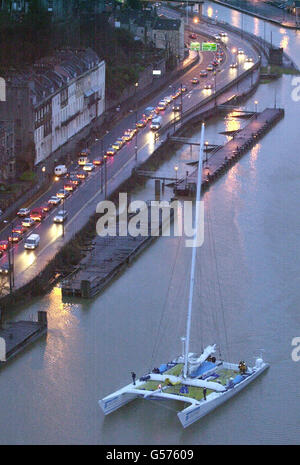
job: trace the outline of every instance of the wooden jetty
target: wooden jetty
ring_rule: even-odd
[[[164,224],[163,215],[158,215],[157,221],[151,217],[151,213],[148,202],[148,226],[145,231],[141,229],[141,234],[137,236],[133,236],[128,233],[126,236],[117,235],[104,237],[96,236],[93,244],[93,248],[85,258],[80,262],[79,266],[70,276],[63,280],[62,285],[62,296],[68,296],[86,298],[91,298],[99,293],[120,273],[134,260],[136,256],[140,253],[157,237],[161,235]],[[170,219],[173,219],[173,210],[169,209]],[[128,217],[128,222],[136,215],[131,213]],[[117,219],[117,232],[119,229],[119,222]]]
[[[254,115],[245,127],[237,131],[230,141],[220,148],[215,150],[204,164],[202,179],[202,188],[206,189],[227,170],[243,155],[251,149],[264,135],[268,131],[284,116],[284,109],[268,108],[262,112]],[[174,187],[174,194],[184,196],[193,196],[196,190],[197,174],[197,169],[185,177],[186,178],[180,178]]]
[[[38,321],[32,321],[0,322],[0,366],[16,355],[39,338],[47,333],[47,313],[44,311],[38,311]]]

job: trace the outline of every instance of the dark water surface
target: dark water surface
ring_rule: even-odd
[[[183,444],[299,444],[300,421],[299,414],[299,386],[300,364],[291,360],[291,339],[300,335],[300,259],[300,221],[299,217],[300,179],[299,149],[300,143],[299,118],[300,103],[292,100],[292,76],[285,76],[270,85],[262,85],[247,103],[247,109],[254,109],[254,101],[258,100],[259,110],[273,105],[275,93],[278,106],[285,106],[286,117],[236,165],[205,194],[206,238],[201,254],[202,264],[197,287],[192,335],[192,350],[200,349],[201,342],[221,342],[225,353],[234,361],[242,359],[252,362],[259,349],[264,349],[263,356],[272,364],[269,371],[234,399],[186,430],[182,429],[175,410],[179,405],[137,401],[105,418],[97,405],[97,400],[130,381],[130,370],[142,375],[148,369],[177,355],[181,351],[180,336],[184,333],[187,285],[191,253],[178,238],[160,238],[117,280],[99,297],[90,302],[63,303],[60,289],[56,288],[43,298],[32,302],[17,314],[17,319],[44,310],[48,311],[49,332],[46,340],[38,342],[1,371],[0,396],[0,443],[5,444]],[[271,36],[275,44],[282,45],[300,66],[300,34],[266,24],[265,29],[262,21],[243,15],[243,27],[257,34]],[[171,174],[177,163],[180,175],[186,171],[185,161],[191,159],[190,150],[184,147],[158,169],[160,173]],[[206,139],[213,143],[225,142],[219,131],[236,127],[238,123],[220,119],[213,120],[207,127]],[[217,16],[237,26],[241,25],[241,14],[211,3],[205,3],[205,12]],[[142,199],[153,199],[153,180],[133,196]],[[222,300],[218,291],[218,277],[220,281]],[[217,266],[211,244],[215,245]],[[171,192],[166,188],[166,198]],[[212,231],[213,241],[208,240]],[[230,343],[226,344],[226,334]]]

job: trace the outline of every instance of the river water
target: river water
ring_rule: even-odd
[[[198,350],[203,342],[221,342],[225,353],[234,361],[244,359],[251,363],[262,348],[264,358],[272,364],[270,370],[237,397],[184,431],[176,416],[175,405],[154,404],[146,401],[133,402],[105,419],[97,404],[97,400],[130,381],[130,370],[141,376],[150,367],[169,360],[181,352],[180,337],[185,330],[184,326],[190,251],[179,238],[160,238],[149,248],[100,296],[89,302],[63,302],[60,289],[56,287],[46,297],[35,300],[17,312],[16,318],[28,317],[40,310],[48,311],[49,332],[46,340],[39,341],[10,363],[1,373],[0,394],[0,444],[297,444],[300,436],[299,389],[300,362],[291,361],[292,339],[300,334],[300,280],[299,276],[300,222],[298,215],[300,193],[299,132],[299,103],[292,101],[292,76],[284,76],[273,84],[261,85],[245,106],[252,110],[257,99],[259,109],[274,105],[275,94],[277,105],[285,107],[286,117],[205,194],[206,239],[201,252],[201,286],[196,293],[192,337],[192,349]],[[205,3],[205,13],[270,39],[271,30],[273,43],[282,46],[300,67],[300,34],[271,25],[212,3]],[[172,158],[159,167],[159,173],[171,175],[178,164],[180,177],[187,170],[186,162],[196,157],[188,148],[181,147]],[[206,139],[212,143],[222,143],[226,139],[217,132],[239,125],[236,121],[217,118],[207,125]],[[133,195],[141,199],[153,198],[153,180]],[[165,196],[170,197],[170,192],[166,187]],[[192,137],[199,138],[197,131]]]

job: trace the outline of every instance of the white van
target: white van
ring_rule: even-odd
[[[59,165],[55,167],[54,172],[55,176],[61,176],[66,174],[67,173],[67,169],[66,165]]]
[[[157,130],[161,128],[161,123],[162,119],[161,117],[157,117],[153,119],[152,120],[151,124],[150,126],[151,130]]]
[[[30,250],[35,249],[38,247],[40,240],[40,236],[37,234],[32,234],[25,239],[25,243],[24,245],[25,249],[29,249]]]

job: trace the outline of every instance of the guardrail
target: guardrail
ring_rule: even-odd
[[[193,113],[217,98],[219,96],[243,80],[261,67],[261,58],[259,58],[258,62],[253,65],[249,70],[247,70],[230,82],[223,87],[218,90],[213,94],[196,104],[188,110],[182,113],[181,119],[176,120],[176,126],[181,125],[186,123],[193,116]],[[158,137],[161,136],[168,130],[174,126],[174,121],[170,121],[170,122],[163,126],[157,131]]]
[[[252,45],[259,53],[263,52],[268,60],[268,53],[270,48],[274,48],[274,45],[261,37],[255,35],[249,32],[234,26],[224,21],[213,20],[207,16],[202,15],[204,21],[213,25],[217,25],[228,30],[237,34],[243,38],[243,37],[247,38],[252,41]],[[297,70],[298,68],[288,55],[283,50],[283,55],[285,59],[290,65],[293,68]],[[269,49],[266,51],[266,47]]]

